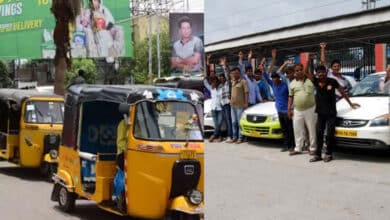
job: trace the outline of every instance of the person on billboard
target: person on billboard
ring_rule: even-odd
[[[91,9],[86,9],[82,11],[80,21],[81,26],[86,35],[87,53],[89,57],[113,57],[122,56],[125,54],[124,45],[124,34],[122,26],[115,25],[115,20],[110,11],[107,7],[103,5],[103,0],[91,0]]]
[[[173,45],[173,49],[172,53],[171,62],[172,69],[179,71],[185,71],[189,70],[191,72],[199,72],[202,66],[202,62],[203,44],[201,39],[197,37],[192,35],[192,21],[188,16],[184,16],[179,19],[178,24],[180,39],[176,41]]]

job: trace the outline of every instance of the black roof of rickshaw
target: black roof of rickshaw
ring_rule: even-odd
[[[103,101],[115,102],[120,103],[126,103],[133,104],[141,100],[181,100],[186,101],[195,102],[196,104],[203,103],[203,94],[197,91],[193,90],[184,89],[176,88],[160,87],[145,85],[107,85],[85,84],[78,84],[68,87],[67,93],[77,97],[78,103],[82,102],[98,100]]]
[[[62,96],[57,95],[53,93],[47,92],[42,92],[32,89],[0,89],[0,100],[6,101],[7,100],[11,100],[15,102],[20,104],[21,103],[25,100],[32,97],[41,97],[58,98],[62,98]]]

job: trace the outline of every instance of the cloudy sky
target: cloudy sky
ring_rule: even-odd
[[[182,10],[187,8],[187,3],[188,1],[189,11],[190,12],[204,12],[204,1],[211,1],[209,0],[171,0],[172,3],[173,1],[174,8],[170,10],[172,11],[170,12],[182,12],[184,11]]]
[[[246,35],[289,26],[306,22],[362,11],[362,0],[318,0],[314,1],[306,0],[280,0],[276,1],[264,0],[205,0],[205,43],[207,44]],[[390,0],[381,0],[376,3],[376,8],[390,5]]]

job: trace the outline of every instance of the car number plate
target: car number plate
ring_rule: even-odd
[[[340,137],[357,137],[357,131],[355,130],[350,130],[336,129],[336,131],[335,136]]]
[[[196,159],[197,157],[196,151],[194,150],[181,150],[180,153],[180,159]]]
[[[252,136],[257,136],[257,137],[261,135],[261,133],[256,131],[252,131],[250,132]]]

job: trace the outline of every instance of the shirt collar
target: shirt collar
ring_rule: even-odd
[[[193,36],[191,36],[189,40],[185,43],[181,40],[183,39],[180,39],[180,43],[183,45],[184,45],[192,41],[193,40]]]

